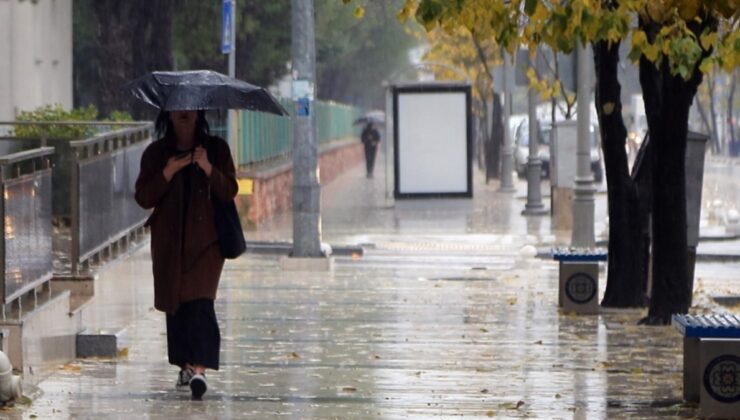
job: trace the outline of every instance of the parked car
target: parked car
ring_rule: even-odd
[[[527,174],[527,163],[529,156],[529,127],[528,118],[525,117],[516,122],[515,126],[512,130],[511,134],[514,140],[514,166],[517,173],[520,178],[525,178]],[[550,158],[552,126],[550,122],[546,122],[540,121],[539,126],[538,145],[539,157],[542,163],[541,177],[549,177],[550,171]],[[599,141],[598,126],[591,125],[591,168],[595,182],[601,183],[604,175],[603,162]]]

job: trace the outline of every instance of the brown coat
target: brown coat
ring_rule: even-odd
[[[224,261],[218,246],[211,195],[225,201],[233,200],[238,190],[234,166],[227,143],[218,137],[208,137],[204,141],[213,169],[209,178],[199,169],[192,177],[186,220],[183,220],[184,169],[179,172],[167,183],[163,171],[169,157],[176,153],[173,139],[162,138],[149,145],[142,156],[140,172],[135,187],[135,199],[140,206],[146,209],[154,209],[146,223],[151,229],[151,251],[154,280],[155,308],[173,315],[181,303],[201,298],[214,299]]]

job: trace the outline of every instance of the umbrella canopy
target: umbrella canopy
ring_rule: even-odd
[[[375,124],[385,124],[385,113],[382,111],[376,110],[374,111],[370,111],[363,115],[362,117],[358,118],[354,121],[354,125],[364,125],[372,123]]]
[[[265,89],[231,77],[209,70],[165,72],[156,71],[149,73],[129,83],[124,87],[136,98],[154,107],[164,111],[187,110],[227,109],[245,109],[271,113],[279,115],[288,115],[288,113],[274,97]]]

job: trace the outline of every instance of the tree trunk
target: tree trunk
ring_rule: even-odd
[[[144,108],[139,105],[131,106],[135,103],[121,87],[130,80],[152,70],[168,70],[172,69],[171,34],[171,27],[173,4],[171,0],[161,0],[154,2],[147,0],[114,1],[110,0],[97,0],[91,3],[98,25],[98,40],[97,55],[100,61],[97,103],[101,117],[109,116],[112,111],[128,109],[137,117],[142,117]]]
[[[697,64],[688,80],[672,75],[666,59],[657,67],[643,57],[640,61],[640,80],[643,90],[652,150],[652,254],[653,258],[651,299],[648,316],[639,322],[650,325],[669,325],[673,313],[687,313],[692,298],[691,281],[688,275],[688,262],[685,164],[689,111],[703,76]],[[694,22],[690,26],[695,33],[700,34],[705,27],[717,24],[708,16],[698,24]],[[657,32],[656,26],[647,27],[640,23],[649,35]]]
[[[736,87],[737,79],[737,71],[733,71],[731,78],[730,92],[728,96],[727,109],[727,120],[729,127],[729,131],[730,139],[728,147],[728,152],[733,150],[735,148],[736,138],[735,128],[734,107],[734,96]]]
[[[492,178],[498,179],[501,171],[501,152],[504,134],[503,108],[500,94],[494,93],[491,128],[491,134],[489,138],[489,145],[490,153],[487,157],[487,168],[489,167],[492,174]],[[488,158],[490,155],[490,161]]]
[[[488,101],[481,97],[479,108],[482,115],[476,118],[477,135],[475,137],[475,156],[478,166],[481,170],[485,169],[487,183],[489,179],[489,171],[487,167],[487,150],[490,137],[488,129],[489,109],[489,105]]]
[[[601,133],[607,183],[609,223],[608,268],[607,284],[602,306],[617,307],[632,307],[645,306],[645,284],[646,248],[643,234],[647,221],[647,212],[640,207],[635,184],[630,176],[625,147],[627,132],[622,116],[621,87],[617,77],[617,69],[619,61],[619,43],[597,42],[594,46],[594,57],[597,80],[595,98]]]
[[[710,139],[712,136],[712,131],[707,113],[699,97],[695,97],[695,102],[705,130],[710,136]]]
[[[709,107],[711,119],[711,133],[712,147],[714,154],[719,154],[722,149],[722,142],[720,138],[720,134],[717,125],[717,115],[714,98],[715,98],[717,78],[716,69],[714,69],[712,75],[709,79],[710,95]]]
[[[122,93],[120,88],[129,80],[131,72],[133,59],[130,29],[126,26],[130,20],[131,10],[130,3],[113,0],[99,0],[92,3],[98,22],[98,34],[99,44],[98,55],[100,59],[98,97],[97,104],[101,116],[108,116],[112,110],[121,109]]]

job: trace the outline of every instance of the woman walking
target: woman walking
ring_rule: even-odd
[[[205,369],[219,369],[220,335],[214,307],[214,302],[224,260],[219,248],[212,200],[232,201],[238,191],[235,170],[227,142],[210,134],[204,111],[162,111],[157,119],[156,128],[159,139],[149,145],[142,156],[140,172],[135,187],[135,198],[140,207],[154,210],[145,224],[151,228],[151,251],[154,280],[155,308],[166,313],[168,356],[170,363],[181,368],[176,384],[178,389],[191,389],[193,399],[200,399],[207,390]]]

